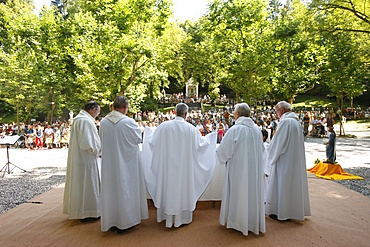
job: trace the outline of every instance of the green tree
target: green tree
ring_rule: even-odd
[[[1,99],[14,107],[16,111],[18,125],[20,120],[24,120],[28,122],[33,114],[38,99],[35,93],[37,86],[33,83],[35,78],[33,73],[33,69],[37,63],[36,52],[38,44],[37,37],[38,22],[36,17],[32,12],[32,5],[23,1],[8,1],[6,5],[0,4],[1,33],[3,34],[1,41],[2,46],[0,50],[0,95]]]
[[[304,93],[312,89],[318,82],[320,70],[324,56],[322,48],[319,43],[320,37],[315,29],[315,21],[305,5],[296,0],[291,1],[293,2],[288,1],[286,5],[281,8],[279,13],[276,13],[276,7],[270,16],[274,16],[273,23],[274,33],[272,42],[273,56],[273,71],[270,79],[273,86],[272,94],[275,98],[287,100],[292,103],[296,95],[300,93]]]
[[[51,122],[54,117],[59,118],[65,110],[71,107],[71,102],[75,102],[75,98],[73,97],[76,91],[71,85],[74,80],[75,82],[74,70],[75,68],[70,57],[67,53],[67,33],[65,27],[65,23],[61,15],[49,8],[42,11],[39,17],[39,25],[38,40],[39,44],[37,52],[37,59],[38,61],[34,71],[35,76],[39,85],[40,96],[41,96],[44,102],[41,102],[39,107],[41,112],[47,112],[47,121]]]
[[[368,66],[361,61],[361,50],[359,49],[360,45],[356,45],[359,40],[356,40],[355,35],[336,34],[331,36],[325,36],[329,42],[326,46],[327,50],[327,59],[322,74],[323,79],[331,91],[329,95],[337,97],[338,107],[343,110],[343,102],[346,98],[350,100],[363,94],[366,89],[364,82],[368,77],[369,73],[367,72]]]
[[[200,27],[193,39],[194,43],[194,57],[198,56],[197,60],[203,64],[201,67],[197,63],[198,71],[194,68],[192,72],[198,72],[200,77],[205,78],[209,84],[210,92],[217,92],[218,86],[224,84],[234,91],[239,100],[250,101],[260,98],[266,95],[269,90],[268,85],[264,79],[267,75],[269,70],[269,53],[267,53],[269,31],[266,8],[268,4],[263,1],[254,0],[220,1],[216,0],[209,3],[209,14],[203,19]]]
[[[327,30],[332,32],[337,31],[351,32],[360,33],[370,33],[370,18],[368,14],[370,11],[370,2],[362,0],[322,0],[313,0],[310,5],[312,9],[322,15],[330,17],[330,15],[338,17],[335,22],[328,22]]]
[[[69,16],[71,27],[73,27],[69,51],[77,66],[77,76],[76,85],[82,86],[86,94],[101,98],[103,103],[109,104],[117,94],[124,94],[130,98],[132,110],[137,110],[140,103],[144,98],[148,88],[155,89],[154,94],[158,94],[159,86],[166,77],[166,72],[160,66],[157,55],[160,50],[160,40],[166,26],[166,16],[170,16],[168,1],[159,1],[150,0],[142,1],[136,0],[134,1],[76,1],[76,5],[72,7]]]
[[[370,45],[370,33],[365,30],[369,29],[369,20],[366,14],[369,10],[370,6],[368,2],[358,1],[346,1],[338,0],[323,2],[315,0],[311,5],[311,9],[315,14],[319,24],[318,29],[326,55],[324,67],[321,73],[323,82],[326,83],[330,90],[330,96],[336,96],[338,105],[343,111],[343,102],[346,98],[351,101],[362,94],[369,89],[370,83],[369,77],[370,53],[369,49]]]
[[[220,83],[219,78],[220,73],[218,71],[221,67],[218,61],[217,56],[218,54],[216,49],[212,40],[206,37],[211,34],[204,30],[204,26],[207,25],[207,20],[204,19],[197,22],[187,22],[181,25],[187,35],[183,45],[183,66],[182,66],[184,78],[178,86],[184,87],[187,81],[192,78],[194,82],[208,88],[208,93],[213,101],[219,96],[219,87]]]

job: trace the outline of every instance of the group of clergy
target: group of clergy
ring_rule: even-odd
[[[157,222],[165,221],[166,228],[175,227],[191,223],[197,202],[211,180],[216,165],[226,165],[219,221],[221,225],[237,230],[248,236],[248,231],[257,234],[266,232],[265,215],[279,221],[296,220],[303,220],[311,214],[309,200],[303,130],[295,113],[291,111],[291,105],[284,101],[278,103],[275,108],[280,121],[278,129],[266,150],[264,145],[261,131],[250,118],[251,110],[246,103],[236,104],[234,111],[235,125],[229,129],[218,147],[216,132],[202,137],[196,127],[185,121],[189,107],[183,103],[176,104],[176,118],[161,124],[156,128],[146,128],[142,139],[141,130],[133,119],[126,116],[129,106],[128,98],[119,95],[113,102],[113,110],[103,118],[98,132],[94,121],[100,112],[100,105],[95,102],[89,102],[74,119],[72,125],[68,155],[66,181],[63,204],[63,213],[67,214],[69,219],[78,219],[82,221],[101,220],[101,228],[103,232],[111,230],[121,233],[133,227],[149,217],[147,199],[149,194],[157,210]],[[99,172],[99,157],[101,157],[101,172]],[[138,145],[142,142],[142,152]],[[270,181],[266,187],[266,180]]]

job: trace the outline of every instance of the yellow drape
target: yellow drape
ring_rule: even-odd
[[[337,180],[358,179],[364,179],[362,177],[350,174],[345,172],[340,165],[341,164],[336,164],[324,163],[321,161],[318,163],[313,167],[309,169],[307,169],[307,171],[314,174],[318,177],[323,178],[330,180]]]

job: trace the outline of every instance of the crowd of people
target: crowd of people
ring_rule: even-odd
[[[7,136],[18,135],[20,136],[19,140],[15,143],[15,146],[21,148],[26,148],[29,150],[40,150],[45,148],[49,149],[56,148],[67,148],[69,143],[69,138],[70,126],[69,121],[58,121],[51,124],[47,122],[37,122],[30,124],[26,124],[21,122],[18,128],[18,125],[14,123],[8,124],[0,124],[0,136]]]
[[[78,219],[83,222],[101,220],[101,231],[105,232],[111,230],[120,233],[124,232],[148,218],[147,191],[157,210],[157,222],[165,221],[165,226],[169,228],[191,223],[197,201],[212,178],[216,163],[226,166],[224,186],[222,196],[219,222],[227,228],[232,228],[246,235],[250,232],[257,234],[266,232],[265,215],[275,220],[284,221],[297,220],[304,221],[306,216],[311,216],[307,180],[303,128],[299,118],[288,102],[281,102],[265,111],[254,111],[245,103],[236,104],[233,109],[226,109],[204,113],[197,110],[190,111],[186,103],[178,103],[174,111],[163,114],[147,114],[150,121],[144,121],[139,114],[135,116],[136,120],[127,116],[129,101],[123,96],[118,96],[113,102],[113,110],[101,119],[97,129],[95,118],[100,114],[100,105],[95,102],[89,102],[72,121],[68,154],[66,181],[63,204],[63,212],[72,220]],[[263,132],[267,126],[263,120],[270,121],[274,119],[280,120],[268,146],[263,145]],[[197,125],[210,124],[209,128],[216,129],[222,125],[225,130],[221,136],[218,131],[203,132]],[[99,178],[98,159],[101,158],[101,175]],[[149,122],[143,132],[142,122]],[[142,142],[142,152],[138,146]],[[216,146],[217,138],[220,144]]]
[[[6,124],[1,122],[0,127],[0,136],[13,135],[18,134],[22,138],[16,143],[16,147],[26,148],[30,150],[39,150],[45,148],[68,148],[70,130],[72,119],[63,121],[59,120],[52,123],[44,122],[34,122],[30,124],[20,123],[19,126],[15,123]],[[223,108],[212,108],[207,111],[203,111],[199,108],[189,110],[189,112],[185,120],[195,126],[201,133],[204,136],[210,133],[217,133],[217,142],[220,143],[223,137],[231,126],[235,124],[233,113],[234,108],[232,104],[228,104]],[[295,111],[304,129],[305,135],[316,137],[326,137],[328,133],[328,128],[333,126],[336,122],[335,118],[336,114],[333,109],[327,108],[322,109],[313,109],[309,110],[301,109]],[[251,108],[251,118],[258,126],[261,130],[265,129],[269,132],[268,143],[276,131],[278,120],[273,106],[263,106],[265,107]],[[176,116],[175,110],[165,112],[157,111],[140,111],[134,114],[133,118],[138,124],[143,134],[145,127],[155,127],[166,121],[174,119]],[[100,128],[100,121],[105,117],[102,116],[96,120],[96,127]]]
[[[223,108],[216,109],[212,108],[207,111],[203,111],[200,109],[190,109],[185,120],[195,126],[201,133],[204,136],[210,133],[217,133],[217,142],[220,143],[223,137],[231,126],[235,125],[235,119],[233,113],[234,108],[233,105],[227,105]],[[320,137],[326,137],[328,134],[328,128],[333,127],[336,122],[336,114],[333,108],[324,108],[322,109],[297,109],[294,111],[297,116],[299,121],[303,128],[305,136]],[[269,134],[268,141],[269,142],[276,131],[278,124],[278,119],[275,111],[274,106],[263,106],[265,107],[251,108],[251,118],[258,127],[262,130],[267,130]],[[164,112],[147,111],[135,113],[134,118],[143,132],[146,127],[155,127],[166,121],[174,119],[176,116],[175,110]]]
[[[24,147],[32,150],[46,148],[55,148],[68,147],[70,127],[72,117],[68,120],[58,120],[52,123],[45,122],[34,122],[30,124],[20,123],[18,126],[15,122],[8,124],[4,123],[0,123],[0,136],[11,135],[17,134],[21,136],[20,140],[16,144],[17,147]],[[304,129],[305,136],[320,137],[325,137],[329,136],[328,128],[333,127],[336,122],[340,121],[344,122],[349,119],[361,119],[370,117],[370,108],[364,109],[359,106],[355,108],[348,107],[344,109],[343,113],[330,107],[294,109]],[[219,144],[228,129],[235,123],[233,113],[235,102],[222,94],[214,103],[225,106],[222,108],[212,108],[207,111],[203,111],[200,107],[190,108],[186,121],[196,126],[203,136],[215,132],[217,133],[217,141]],[[260,129],[265,129],[269,132],[268,143],[276,131],[278,121],[273,105],[269,106],[267,102],[263,101],[257,103],[258,107],[251,107],[251,117]],[[161,123],[175,118],[175,110],[165,112],[159,111],[140,111],[134,114],[133,119],[136,121],[143,132],[146,127],[152,127],[160,125]],[[174,93],[165,98],[165,101],[172,104],[183,103],[198,103],[202,104],[211,102],[210,95],[195,95],[192,97],[187,97],[182,93]],[[105,116],[96,119],[97,129],[100,126],[100,122]]]

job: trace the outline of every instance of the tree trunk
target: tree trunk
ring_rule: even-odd
[[[341,136],[345,135],[345,133],[342,119],[343,113],[343,97],[342,95],[338,97],[337,98],[337,103],[339,107],[340,111],[338,115],[339,115],[340,131],[339,136]]]

